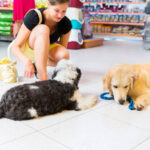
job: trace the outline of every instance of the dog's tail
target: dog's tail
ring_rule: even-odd
[[[88,95],[80,95],[77,100],[77,106],[79,110],[85,110],[90,108],[96,105],[98,101],[98,96]]]

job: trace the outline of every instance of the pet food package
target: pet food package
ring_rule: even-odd
[[[83,40],[81,32],[82,26],[84,22],[84,20],[82,10],[81,8],[83,8],[83,1],[81,0],[70,0],[69,7],[67,10],[66,16],[71,20],[72,28],[71,33],[68,44],[68,48],[71,49],[80,49],[82,44],[83,44]]]
[[[12,13],[0,12],[0,35],[5,35],[10,36],[12,32],[12,28],[11,27],[13,15]]]
[[[12,21],[13,15],[12,13],[8,13],[0,12],[0,21],[3,22],[12,22],[13,20]]]

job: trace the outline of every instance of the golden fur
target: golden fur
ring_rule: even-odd
[[[103,85],[104,91],[109,89],[110,95],[114,96],[114,99],[117,103],[124,104],[126,100],[127,95],[131,97],[134,101],[135,102],[134,106],[137,110],[141,110],[146,106],[150,104],[150,63],[146,63],[148,64],[122,64],[113,66],[103,78]]]

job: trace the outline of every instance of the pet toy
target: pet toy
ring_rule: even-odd
[[[135,109],[134,105],[134,101],[128,96],[127,97],[127,101],[129,101],[129,103],[130,103],[128,107],[130,110],[134,110]],[[101,99],[108,100],[113,100],[113,97],[107,97],[106,95],[110,94],[108,93],[110,92],[105,92],[101,94],[100,97]]]

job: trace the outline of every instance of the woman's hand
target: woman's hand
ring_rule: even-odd
[[[25,63],[24,70],[24,77],[27,78],[32,78],[34,75],[34,70],[35,72],[34,67],[31,60],[29,60]]]

